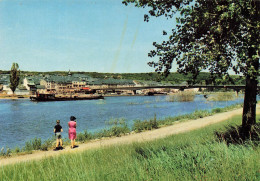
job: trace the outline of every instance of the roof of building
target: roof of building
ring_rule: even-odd
[[[37,85],[36,88],[39,89],[45,89],[45,86],[43,85]]]

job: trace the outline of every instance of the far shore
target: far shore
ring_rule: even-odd
[[[29,99],[31,95],[21,95],[23,96],[17,95],[14,96],[10,95],[0,95],[0,100],[3,99]],[[133,96],[147,96],[149,95],[141,94],[134,94],[136,95],[125,94],[121,95],[123,94],[103,94],[104,97],[121,97],[128,96],[126,97]],[[155,94],[152,96],[158,96],[165,95],[167,94]]]
[[[0,99],[29,99],[30,97],[30,95],[0,95]]]

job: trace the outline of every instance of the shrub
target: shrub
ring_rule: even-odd
[[[158,123],[156,119],[156,114],[154,118],[155,119],[152,119],[148,121],[147,120],[143,121],[138,120],[134,121],[134,124],[132,130],[136,132],[140,132],[144,130],[146,130],[157,129],[159,124]]]
[[[118,126],[114,126],[109,129],[110,133],[110,136],[117,136],[118,137],[122,135],[123,134],[125,134],[129,132],[129,128],[124,126],[125,127]]]
[[[40,150],[42,147],[41,138],[35,138],[30,141],[28,141],[26,142],[24,148],[23,146],[23,151],[30,153],[33,151],[31,150]]]
[[[102,131],[97,132],[92,135],[91,136],[92,140],[94,138],[98,138],[107,137],[116,136],[118,137],[125,134],[130,132],[130,130],[127,125],[125,121],[125,119],[121,118],[119,119],[114,119],[109,121],[108,124],[111,125],[110,128],[101,130]]]
[[[94,133],[93,137],[96,138],[109,137],[111,136],[109,131],[106,129],[104,129],[98,132]]]
[[[20,148],[18,147],[16,147],[13,151],[13,153],[17,153],[16,154],[20,152]]]
[[[5,151],[4,147],[2,147],[0,152],[0,156],[5,156]]]
[[[206,110],[196,110],[194,113],[193,112],[189,118],[194,119],[202,118],[208,116],[212,115],[213,114]]]
[[[41,146],[41,150],[46,151],[49,149],[47,148],[52,148],[55,144],[55,137],[51,137],[53,138],[50,138],[45,141],[44,142]]]
[[[7,156],[11,156],[11,150],[12,149],[8,148],[7,147],[5,155]]]
[[[33,150],[40,150],[41,148],[41,138],[35,138],[31,141]]]
[[[110,124],[114,124],[113,125],[112,127],[108,129],[108,131],[110,134],[110,136],[116,136],[118,137],[122,135],[123,134],[129,133],[130,131],[128,127],[124,118],[121,118],[119,119],[112,120],[111,119]]]
[[[23,151],[27,153],[32,153],[33,148],[31,143],[32,142],[28,141],[24,144],[26,145],[23,147]]]
[[[79,133],[77,136],[77,140],[81,142],[83,142],[87,140],[89,140],[93,138],[93,136],[90,132],[89,134],[86,130],[82,133]]]
[[[225,101],[234,100],[236,96],[235,93],[236,92],[216,92],[214,93],[209,95],[208,100],[211,101]]]
[[[177,93],[176,93],[172,95],[169,95],[166,99],[170,102],[187,102],[194,101],[195,96],[195,92],[193,91],[182,91]]]
[[[214,108],[214,110],[213,108],[211,112],[214,113],[221,113],[222,111],[222,109],[220,108]]]

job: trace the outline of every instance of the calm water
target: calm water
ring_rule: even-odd
[[[0,100],[0,123],[1,127],[0,136],[0,148],[6,146],[13,148],[16,146],[24,146],[25,141],[31,140],[33,138],[37,137],[45,140],[53,136],[53,128],[57,119],[61,119],[61,124],[64,128],[63,137],[67,137],[67,123],[71,115],[74,115],[77,119],[77,132],[81,132],[86,129],[90,132],[94,132],[104,128],[108,127],[107,122],[112,119],[117,118],[125,118],[129,126],[133,125],[133,121],[138,119],[143,120],[151,118],[156,114],[158,120],[166,117],[179,115],[193,112],[196,110],[210,110],[217,107],[224,107],[233,104],[242,102],[242,99],[238,99],[234,101],[214,102],[205,100],[203,96],[197,95],[194,102],[186,102],[182,103],[178,102],[168,102],[166,96],[141,96],[119,97],[107,97],[103,100],[68,101],[60,102],[32,102],[29,100]]]

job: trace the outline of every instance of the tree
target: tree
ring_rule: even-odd
[[[10,87],[13,93],[13,95],[16,89],[19,84],[20,77],[19,79],[20,74],[19,65],[17,63],[13,63],[11,68],[10,75]]]
[[[260,26],[260,17],[259,13],[260,7],[260,1],[256,0],[176,0],[125,0],[122,2],[126,5],[133,3],[138,7],[149,8],[149,13],[144,15],[144,20],[148,22],[150,17],[164,16],[168,19],[175,17],[177,24],[170,34],[168,40],[161,43],[154,42],[155,50],[152,50],[147,56],[160,58],[157,62],[148,62],[150,66],[154,67],[157,72],[168,75],[174,61],[178,66],[178,72],[183,73],[192,73],[194,79],[201,70],[208,70],[214,78],[214,73],[228,79],[230,70],[233,70],[236,74],[245,75],[246,81],[242,125],[243,133],[247,136],[251,133],[252,127],[256,122],[256,100],[259,71],[260,38],[259,34]],[[163,35],[168,35],[168,32],[163,31]]]

